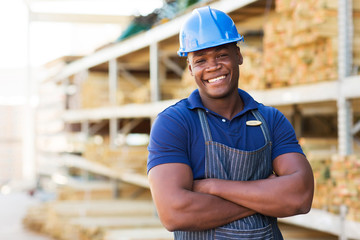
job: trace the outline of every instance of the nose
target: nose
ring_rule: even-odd
[[[208,64],[206,70],[210,72],[211,71],[215,71],[221,68],[221,64],[217,63],[219,62],[215,60],[217,59],[213,59],[213,60],[208,61]]]

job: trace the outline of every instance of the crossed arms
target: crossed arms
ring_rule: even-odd
[[[279,156],[273,160],[273,168],[277,175],[270,176],[266,179],[253,181],[233,181],[217,179],[206,179],[193,181],[193,177],[191,169],[188,165],[180,163],[173,163],[163,164],[153,167],[149,172],[148,176],[153,199],[155,203],[160,219],[164,226],[170,231],[180,230],[191,231],[198,231],[205,230],[221,226],[231,222],[253,214],[257,212],[268,216],[279,217],[285,217],[294,215],[307,213],[311,207],[314,189],[314,182],[312,170],[307,160],[304,155],[297,153],[288,153]]]

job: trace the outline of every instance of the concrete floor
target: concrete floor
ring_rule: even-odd
[[[26,213],[28,207],[33,204],[36,204],[40,201],[31,197],[25,193],[20,192],[16,193],[12,193],[5,195],[0,194],[0,239],[3,240],[52,240],[50,237],[38,235],[23,228],[22,220]]]

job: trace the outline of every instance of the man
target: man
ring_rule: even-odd
[[[277,218],[307,213],[311,208],[314,186],[312,170],[298,143],[292,126],[278,110],[258,103],[248,94],[238,88],[239,68],[243,61],[237,42],[243,40],[230,17],[223,12],[206,7],[193,10],[192,15],[184,24],[180,32],[180,56],[187,56],[189,69],[197,84],[198,88],[186,99],[182,100],[160,113],[153,125],[149,144],[148,175],[152,194],[161,222],[170,231],[174,231],[175,239],[283,239],[277,224]]]

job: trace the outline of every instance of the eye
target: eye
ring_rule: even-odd
[[[199,58],[200,59],[195,59],[194,63],[196,64],[200,64],[205,62],[205,59]]]
[[[222,53],[218,55],[217,58],[224,58],[228,57],[228,54],[226,53]]]

